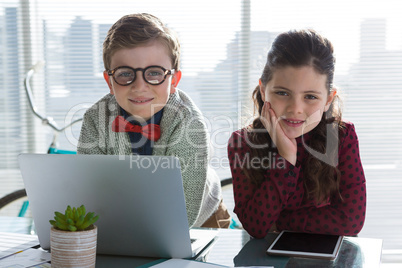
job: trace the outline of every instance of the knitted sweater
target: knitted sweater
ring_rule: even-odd
[[[214,171],[208,167],[209,147],[208,149],[209,140],[205,124],[202,118],[202,114],[189,97],[183,91],[178,90],[170,96],[164,109],[163,116],[160,123],[161,133],[160,139],[154,143],[153,155],[177,156],[180,160],[189,226],[199,227],[215,212],[221,199],[221,191],[219,179]],[[119,113],[119,107],[113,95],[107,94],[85,112],[77,150],[79,154],[132,155],[131,145],[128,133],[124,132],[113,132],[110,125]]]

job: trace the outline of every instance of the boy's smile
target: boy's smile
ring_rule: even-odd
[[[169,98],[169,95],[175,92],[178,83],[181,77],[181,72],[176,70],[173,75],[168,75],[163,83],[156,85],[151,85],[144,80],[142,72],[138,70],[135,74],[136,78],[131,84],[124,86],[117,84],[112,77],[107,74],[106,70],[104,74],[105,79],[110,89],[110,93],[114,95],[119,105],[128,113],[133,116],[143,120],[148,120],[165,106]],[[142,46],[131,48],[125,48],[117,51],[111,58],[111,70],[123,66],[127,66],[133,68],[144,68],[155,65],[160,66],[168,70],[172,70],[172,63],[166,47],[160,41],[156,40]]]

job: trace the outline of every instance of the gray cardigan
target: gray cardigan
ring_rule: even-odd
[[[192,101],[184,92],[177,89],[175,93],[171,94],[165,107],[160,124],[161,130],[161,138],[154,144],[153,155],[173,155],[180,159],[189,226],[199,227],[215,212],[221,199],[221,191],[219,179],[214,171],[208,166],[209,148],[209,140],[205,124],[201,113]],[[110,125],[119,113],[119,107],[113,95],[107,94],[85,112],[77,150],[79,154],[132,155],[131,145],[128,133],[122,132],[113,132]]]

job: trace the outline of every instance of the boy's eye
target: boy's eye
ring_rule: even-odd
[[[117,76],[122,77],[132,77],[133,76],[133,72],[121,72],[117,74],[119,75]]]
[[[163,73],[156,71],[149,71],[151,72],[147,72],[147,76],[162,76],[163,74]]]
[[[159,81],[163,80],[164,74],[164,70],[158,67],[152,67],[154,68],[150,68],[145,71],[145,75],[147,79],[155,79]]]
[[[116,70],[114,74],[115,77],[121,77],[123,78],[132,77],[136,74],[134,74],[133,70],[126,68],[120,68],[116,69]]]

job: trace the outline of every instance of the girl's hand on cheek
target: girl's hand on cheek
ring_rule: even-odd
[[[279,154],[284,158],[290,163],[294,166],[296,164],[297,148],[297,144],[295,139],[291,139],[287,137],[280,124],[279,125],[279,120],[276,115],[269,102],[265,102],[262,109],[261,116],[261,120],[264,126],[268,132],[274,144],[277,146]]]

